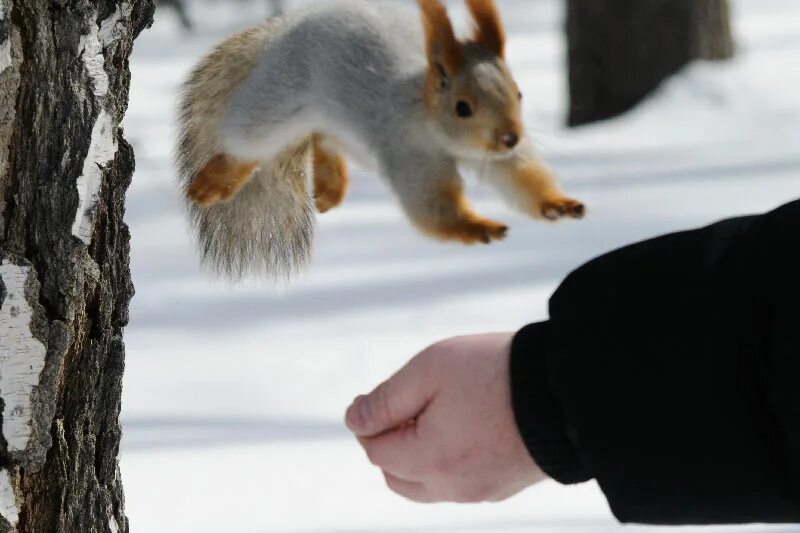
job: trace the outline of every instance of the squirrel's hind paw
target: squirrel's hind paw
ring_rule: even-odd
[[[210,207],[219,202],[229,198],[233,195],[232,191],[219,187],[214,184],[199,182],[195,180],[187,191],[187,197],[192,201],[202,207]]]
[[[257,162],[238,162],[224,154],[220,154],[210,160],[194,179],[186,191],[187,197],[195,203],[203,207],[209,207],[219,202],[228,200],[237,194],[240,189],[250,180],[257,168]]]

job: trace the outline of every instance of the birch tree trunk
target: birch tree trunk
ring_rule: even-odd
[[[128,60],[135,36],[152,20],[152,0],[0,0],[0,419],[0,530],[36,533],[65,532],[125,532],[128,528],[117,458],[120,439],[119,415],[124,354],[122,331],[128,320],[128,305],[133,293],[128,264],[129,234],[123,220],[125,192],[134,170],[133,154],[119,126],[127,105],[129,82]]]
[[[570,96],[569,125],[573,126],[614,117],[631,109],[646,97],[666,79],[694,59],[727,59],[733,56],[734,48],[728,0],[567,0],[567,28]]]

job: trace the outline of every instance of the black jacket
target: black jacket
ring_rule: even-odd
[[[522,328],[513,341],[511,359],[512,396],[518,427],[533,457],[544,471],[563,484],[597,479],[616,517],[623,522],[686,524],[764,522],[800,522],[800,204],[798,200],[766,215],[727,220],[702,229],[670,235],[630,246],[594,260],[570,275],[550,300],[550,321]]]

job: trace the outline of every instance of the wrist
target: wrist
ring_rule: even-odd
[[[517,427],[530,454],[538,466],[549,476],[562,484],[572,484],[587,481],[591,478],[581,461],[574,443],[570,440],[567,426],[559,403],[549,382],[548,359],[550,352],[550,322],[543,322],[524,327],[513,337],[509,358],[512,409]]]

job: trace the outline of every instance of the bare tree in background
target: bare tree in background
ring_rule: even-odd
[[[708,60],[723,60],[732,58],[735,52],[729,0],[696,0],[691,4],[696,21],[693,25],[694,33],[691,44],[691,49],[694,58]]]
[[[77,532],[126,532],[128,528],[117,456],[120,442],[119,416],[124,355],[122,331],[128,320],[128,305],[133,293],[129,270],[129,234],[123,219],[125,194],[134,168],[133,154],[119,127],[127,106],[129,83],[128,61],[134,39],[152,18],[152,0],[120,0],[53,2],[41,0],[0,0],[0,417],[0,530],[24,533]]]
[[[568,121],[572,126],[613,117],[631,109],[653,91],[665,79],[694,59],[724,60],[733,56],[734,49],[728,0],[567,0],[567,29],[569,64],[570,107]]]

